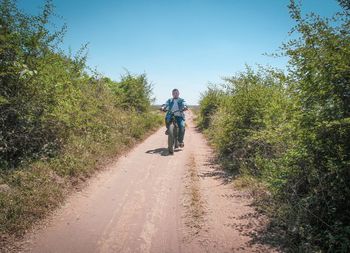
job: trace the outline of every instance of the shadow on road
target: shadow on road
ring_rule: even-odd
[[[163,156],[167,156],[168,154],[168,149],[166,148],[156,148],[158,149],[154,149],[146,151],[145,153],[150,154],[159,154]]]
[[[158,154],[162,156],[168,156],[169,154],[169,152],[167,148],[156,148],[158,149],[154,149],[146,151],[145,153],[150,154]],[[175,149],[174,152],[176,152],[183,151],[181,149]]]
[[[248,236],[252,239],[243,246],[248,248],[247,249],[254,245],[265,245],[278,250],[277,252],[288,252],[288,243],[285,231],[274,222],[273,218],[268,218],[258,207],[262,208],[261,203],[263,200],[254,198],[249,190],[239,190],[236,189],[230,194],[221,195],[229,201],[236,201],[240,198],[244,198],[253,200],[248,206],[254,207],[254,212],[247,213],[238,217],[229,217],[233,221],[226,224],[224,224],[240,232],[241,235]],[[235,179],[239,176],[239,172],[223,168],[223,166],[220,166],[220,161],[214,156],[208,156],[203,166],[210,168],[206,171],[202,171],[198,176],[204,179],[210,177],[216,180],[221,185],[227,185],[232,184]],[[268,206],[268,203],[264,204]],[[237,223],[237,221],[242,221]]]
[[[208,157],[206,162],[203,165],[211,169],[204,171],[199,175],[199,176],[203,178],[208,177],[212,177],[215,179],[221,183],[219,184],[226,185],[232,183],[233,180],[239,175],[237,171],[230,170],[222,168],[219,164],[219,162],[217,158],[213,157]]]

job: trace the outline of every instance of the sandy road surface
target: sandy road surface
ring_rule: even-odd
[[[69,197],[65,205],[54,214],[46,226],[28,235],[26,251],[33,252],[57,252],[61,253],[76,252],[264,252],[271,252],[276,250],[254,238],[257,230],[262,228],[264,222],[256,214],[250,204],[251,200],[243,193],[233,189],[231,184],[226,183],[227,176],[210,164],[212,152],[202,135],[196,131],[192,121],[192,114],[188,111],[185,141],[185,148],[176,152],[174,156],[167,156],[166,146],[167,142],[163,127],[151,136],[90,181],[87,187]]]

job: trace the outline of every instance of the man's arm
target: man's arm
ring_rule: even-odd
[[[182,98],[183,110],[184,111],[188,110],[188,107],[186,101],[183,99]]]
[[[169,99],[168,99],[165,104],[162,105],[161,110],[164,111],[168,110],[169,109],[169,105],[170,105]]]

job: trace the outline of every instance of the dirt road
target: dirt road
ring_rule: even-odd
[[[33,252],[85,252],[244,252],[272,252],[276,250],[258,240],[256,236],[258,231],[263,229],[263,219],[255,213],[250,205],[251,201],[247,195],[234,189],[228,182],[228,176],[211,164],[212,151],[207,144],[201,133],[197,132],[192,121],[192,114],[188,111],[185,141],[185,149],[176,151],[174,156],[167,156],[166,145],[167,141],[162,128],[91,180],[87,187],[69,197],[64,206],[53,215],[46,226],[30,234],[26,251]]]

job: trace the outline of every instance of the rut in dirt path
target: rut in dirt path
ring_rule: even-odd
[[[176,150],[175,156],[167,156],[166,146],[167,140],[163,128],[159,130],[125,156],[121,158],[90,181],[87,187],[69,197],[64,206],[55,212],[45,226],[27,235],[26,251],[33,252],[193,252],[272,252],[278,250],[257,240],[256,236],[263,228],[265,223],[250,205],[251,201],[246,195],[233,189],[226,181],[227,177],[209,163],[212,153],[201,133],[197,132],[192,121],[192,113],[188,112],[184,150]]]

